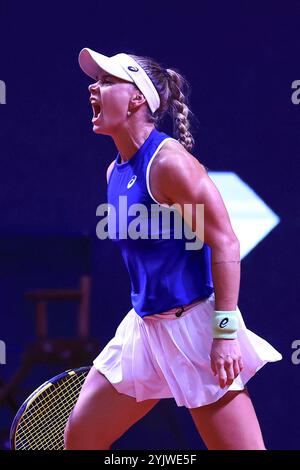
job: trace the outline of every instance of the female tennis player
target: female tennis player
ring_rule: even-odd
[[[110,237],[119,245],[130,277],[132,308],[121,322],[114,337],[96,358],[65,429],[65,449],[108,449],[127,430],[153,408],[160,399],[173,397],[178,405],[188,408],[201,437],[208,449],[266,449],[259,424],[245,384],[265,363],[281,360],[281,355],[268,342],[247,329],[237,304],[240,280],[240,247],[220,194],[203,165],[190,152],[194,143],[189,124],[190,112],[187,102],[188,88],[186,80],[174,69],[166,69],[151,59],[123,53],[109,57],[86,48],[80,52],[79,63],[84,72],[96,81],[89,88],[94,115],[92,120],[94,133],[112,136],[118,152],[117,157],[109,164],[107,172],[109,213],[108,222]],[[190,232],[183,230],[178,236],[178,217],[171,217],[169,225],[160,222],[152,234],[150,228],[156,214],[170,212],[174,205],[184,228],[190,227]],[[176,139],[158,130],[158,124],[168,112],[173,118]],[[203,244],[192,246],[190,234],[200,234],[198,216],[200,207],[204,207]],[[139,237],[134,235],[136,207],[140,209],[139,225],[143,227]]]

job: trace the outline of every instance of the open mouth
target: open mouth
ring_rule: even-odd
[[[91,102],[91,103],[93,111],[93,119],[97,119],[100,116],[101,112],[101,107],[98,102],[92,101]]]

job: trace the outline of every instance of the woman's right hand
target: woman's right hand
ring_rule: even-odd
[[[218,375],[219,383],[221,388],[231,385],[233,381],[239,374],[243,369],[243,363],[241,355],[240,347],[238,339],[213,339],[210,357],[211,359],[211,367],[214,375]]]

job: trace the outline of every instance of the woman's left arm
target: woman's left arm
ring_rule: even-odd
[[[181,145],[172,141],[165,144],[154,161],[150,172],[150,183],[154,197],[161,203],[176,204],[180,206],[183,217],[191,225],[194,232],[198,234],[197,219],[197,204],[204,204],[204,228],[201,240],[211,247],[212,257],[212,272],[215,294],[215,310],[230,311],[237,309],[240,281],[240,244],[232,228],[229,216],[221,196],[218,190],[204,168],[197,159],[183,149]],[[230,385],[243,367],[238,341],[233,339],[214,339],[212,344],[211,359],[211,366],[214,373],[218,375],[221,388]]]

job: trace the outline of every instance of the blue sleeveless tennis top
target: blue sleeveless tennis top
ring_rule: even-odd
[[[108,230],[109,238],[118,244],[130,277],[132,306],[137,314],[142,317],[163,312],[177,307],[181,307],[194,301],[209,297],[214,290],[211,269],[211,248],[204,243],[201,249],[193,250],[186,249],[186,241],[191,242],[191,238],[186,238],[185,224],[181,215],[171,217],[171,212],[168,205],[158,203],[152,195],[149,182],[150,166],[157,153],[164,143],[172,138],[154,128],[143,144],[129,160],[122,164],[119,152],[108,182]],[[178,231],[178,218],[182,224],[182,229]],[[177,222],[175,229],[175,218]]]

